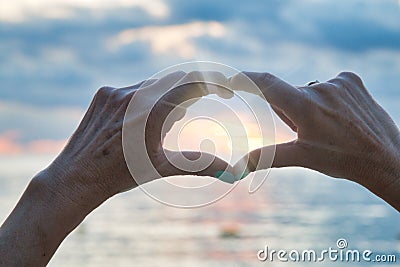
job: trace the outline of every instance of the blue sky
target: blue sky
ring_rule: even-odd
[[[59,140],[66,139],[74,129],[96,90],[102,85],[123,86],[135,83],[146,78],[170,65],[192,60],[208,60],[220,62],[242,70],[267,71],[275,74],[294,84],[303,84],[311,80],[327,80],[343,70],[355,71],[362,76],[371,92],[400,124],[398,108],[400,96],[400,3],[395,0],[356,0],[352,1],[282,0],[233,2],[224,0],[214,1],[209,0],[195,1],[162,0],[146,1],[139,0],[95,1],[39,0],[34,3],[17,0],[0,3],[0,96],[0,141],[6,142],[27,143],[40,139]]]

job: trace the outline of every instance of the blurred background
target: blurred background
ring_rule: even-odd
[[[279,0],[234,2],[223,0],[182,1],[174,0],[16,0],[10,1],[0,0],[0,222],[4,220],[15,204],[31,177],[50,163],[79,123],[95,92],[102,85],[121,87],[136,83],[171,65],[193,60],[208,60],[223,63],[241,70],[268,71],[293,84],[300,85],[316,79],[324,81],[344,70],[353,71],[361,75],[372,94],[400,126],[400,2],[396,0],[353,0],[349,1]],[[381,254],[392,254],[400,251],[400,215],[395,210],[360,186],[350,182],[331,178],[315,172],[298,168],[290,168],[282,170],[272,170],[266,182],[256,194],[248,195],[247,185],[239,186],[224,199],[203,209],[185,210],[168,207],[154,201],[138,189],[113,198],[89,216],[65,241],[50,262],[50,266],[198,266],[285,266],[278,262],[261,263],[257,259],[257,251],[267,245],[273,249],[325,249],[335,246],[337,238],[346,238],[351,249],[368,249]],[[389,264],[371,263],[367,266],[384,266]],[[330,263],[341,267],[346,263]],[[302,267],[310,264],[296,263]]]

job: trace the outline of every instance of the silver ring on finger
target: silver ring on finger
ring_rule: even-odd
[[[309,86],[320,83],[318,80],[314,80],[316,81],[311,81],[306,84],[306,86]]]

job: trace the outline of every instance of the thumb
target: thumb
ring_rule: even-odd
[[[230,173],[232,172],[232,168],[228,163],[212,154],[204,152],[196,151],[174,151],[163,149],[158,156],[158,160],[152,163],[157,169],[162,176],[187,175],[191,175],[208,176],[218,178],[222,175],[221,174],[226,172]]]
[[[250,158],[255,156],[259,159],[255,170],[259,170],[264,169],[271,167],[279,168],[280,167],[299,166],[303,165],[302,161],[306,158],[303,150],[298,144],[295,140],[290,142],[286,143],[279,144],[274,147],[274,146],[265,147],[260,149],[260,151],[254,151],[250,153]],[[251,181],[249,185],[249,193],[253,193],[259,189],[265,180],[267,176],[260,173],[253,174]],[[275,152],[273,156],[272,162],[267,160],[265,161],[261,160],[260,155],[266,152],[272,151],[275,147]],[[270,164],[270,166],[265,166],[265,164]]]
[[[234,170],[235,174],[241,176],[242,179],[251,172],[264,169],[285,167],[294,166],[304,166],[304,162],[306,159],[306,154],[304,149],[297,144],[297,140],[295,140],[290,142],[278,144],[276,146],[272,145],[256,149],[250,152],[237,162],[234,166]]]
[[[305,149],[298,145],[297,140],[293,140],[293,141],[285,143],[277,144],[275,150],[275,154],[273,162],[271,167],[278,168],[282,167],[299,166],[303,166],[305,165],[305,161],[307,157],[305,150]]]
[[[234,165],[233,169],[235,176],[235,180],[239,180],[244,178],[251,172],[273,168],[296,166],[303,166],[303,162],[306,158],[305,152],[296,142],[296,140],[290,142],[281,144],[263,147],[252,151],[245,156]],[[255,173],[252,177],[252,179],[249,185],[249,193],[252,193],[259,189],[265,180],[266,176],[260,173],[259,174]]]

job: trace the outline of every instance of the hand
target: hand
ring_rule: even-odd
[[[77,130],[73,135],[64,150],[46,171],[53,174],[47,184],[56,192],[63,191],[65,187],[72,188],[79,193],[82,191],[93,192],[93,194],[86,194],[84,201],[86,203],[102,201],[121,191],[125,191],[137,186],[126,165],[122,145],[122,128],[124,121],[124,115],[130,101],[135,94],[140,94],[141,109],[151,108],[152,98],[158,92],[166,92],[165,88],[171,88],[178,83],[183,85],[186,80],[191,81],[196,73],[175,72],[156,81],[147,81],[131,87],[117,89],[108,87],[101,88],[97,93]],[[183,175],[194,174],[177,168],[170,164],[166,156],[170,159],[179,153],[163,149],[161,131],[166,118],[173,109],[182,103],[191,99],[195,100],[210,93],[209,88],[191,84],[186,86],[181,86],[169,92],[155,105],[148,118],[146,126],[146,146],[149,158],[162,176]],[[228,164],[220,159],[202,152],[203,159],[212,163],[209,167],[195,174],[214,176],[217,172],[227,168]],[[143,116],[140,112],[129,118],[129,128],[135,130]],[[200,152],[183,151],[183,155],[189,159],[195,159],[200,156]],[[214,77],[218,76],[220,83],[226,83],[226,79],[222,74],[212,73]],[[185,109],[180,107],[178,115],[175,120],[181,119],[185,114]],[[143,132],[139,132],[136,137],[143,139]],[[158,177],[146,178],[145,182],[149,181]],[[167,131],[172,128],[173,124],[167,125]],[[141,162],[133,162],[133,164],[141,164]],[[140,154],[138,158],[146,157]],[[138,177],[139,180],[143,181],[142,177]]]
[[[157,80],[151,80],[134,86],[119,89],[104,87],[98,91],[81,123],[62,152],[51,165],[36,176],[30,183],[15,208],[0,228],[0,266],[45,266],[65,237],[82,222],[86,215],[107,199],[117,193],[137,186],[126,165],[122,145],[122,130],[125,112],[133,95],[141,92],[150,97],[158,91],[173,87],[179,80],[190,80],[200,73],[190,73],[176,72]],[[175,157],[176,152],[163,150],[161,130],[167,115],[179,104],[189,99],[196,98],[212,93],[216,93],[223,97],[228,97],[216,88],[201,86],[201,84],[180,86],[166,94],[153,108],[146,123],[146,133],[139,136],[145,138],[148,155],[160,174],[164,176],[194,173],[183,171],[165,162],[167,153],[171,159]],[[229,165],[223,161],[203,152],[203,159],[211,164],[205,169],[193,174],[214,176],[216,172],[223,170]],[[134,128],[141,120],[141,111],[132,115],[128,123]],[[144,109],[149,109],[152,102],[145,97],[139,102]],[[198,152],[184,152],[185,158],[196,159],[200,156]],[[227,82],[225,77],[218,73],[210,73],[220,83]],[[186,113],[182,106],[175,119],[179,119]],[[172,127],[173,121],[167,126],[167,130]]]
[[[300,87],[294,87],[268,73],[244,73],[257,84],[265,97],[277,114],[293,131],[297,132],[298,138],[290,142],[276,145],[276,151],[272,167],[300,166],[312,169],[331,176],[345,178],[363,185],[388,202],[400,211],[400,134],[398,128],[388,114],[374,100],[368,92],[360,78],[353,73],[343,72],[335,78],[323,83],[317,83],[310,86]],[[259,162],[260,153],[264,150],[272,150],[271,146],[251,151],[242,161],[249,157],[248,170],[255,171]]]

